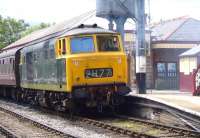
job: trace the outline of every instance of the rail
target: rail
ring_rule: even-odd
[[[5,136],[9,138],[18,138],[17,134],[16,136],[15,133],[9,130],[5,127],[4,126],[0,125],[0,132]]]
[[[0,107],[0,111],[2,111],[11,115],[12,116],[13,116],[23,121],[29,122],[33,125],[39,128],[47,131],[53,134],[55,134],[55,136],[58,136],[70,138],[77,138],[69,134],[67,134],[63,132],[59,131],[44,124],[43,124],[31,119],[31,118],[26,117],[18,113],[12,111],[8,109],[1,106]],[[4,129],[4,133],[9,137],[9,136],[13,137],[12,136],[15,138],[16,136],[12,133],[4,128],[5,127],[0,127],[3,132]]]

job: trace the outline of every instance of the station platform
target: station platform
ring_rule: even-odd
[[[147,90],[147,94],[137,94],[136,91],[131,92],[130,95],[137,96],[137,97],[141,97],[155,101],[171,106],[179,109],[196,115],[200,117],[200,96],[192,96],[192,93],[188,92],[173,91],[165,90],[167,91],[153,90]]]

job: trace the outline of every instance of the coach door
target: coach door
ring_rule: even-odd
[[[178,89],[179,85],[178,87],[178,76],[177,63],[173,62],[166,63],[164,62],[158,62],[156,65],[155,82],[155,88],[158,89]]]

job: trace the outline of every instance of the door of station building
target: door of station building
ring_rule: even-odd
[[[175,90],[179,88],[178,71],[177,63],[173,62],[159,62],[157,63],[156,63],[155,80],[155,87],[156,89],[165,90]]]

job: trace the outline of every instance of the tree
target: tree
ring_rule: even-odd
[[[26,30],[26,29],[29,25],[28,24],[23,21],[25,20],[17,20],[13,18],[8,17],[6,18],[2,18],[0,15],[0,48],[2,48],[12,43],[21,38],[21,33]]]

